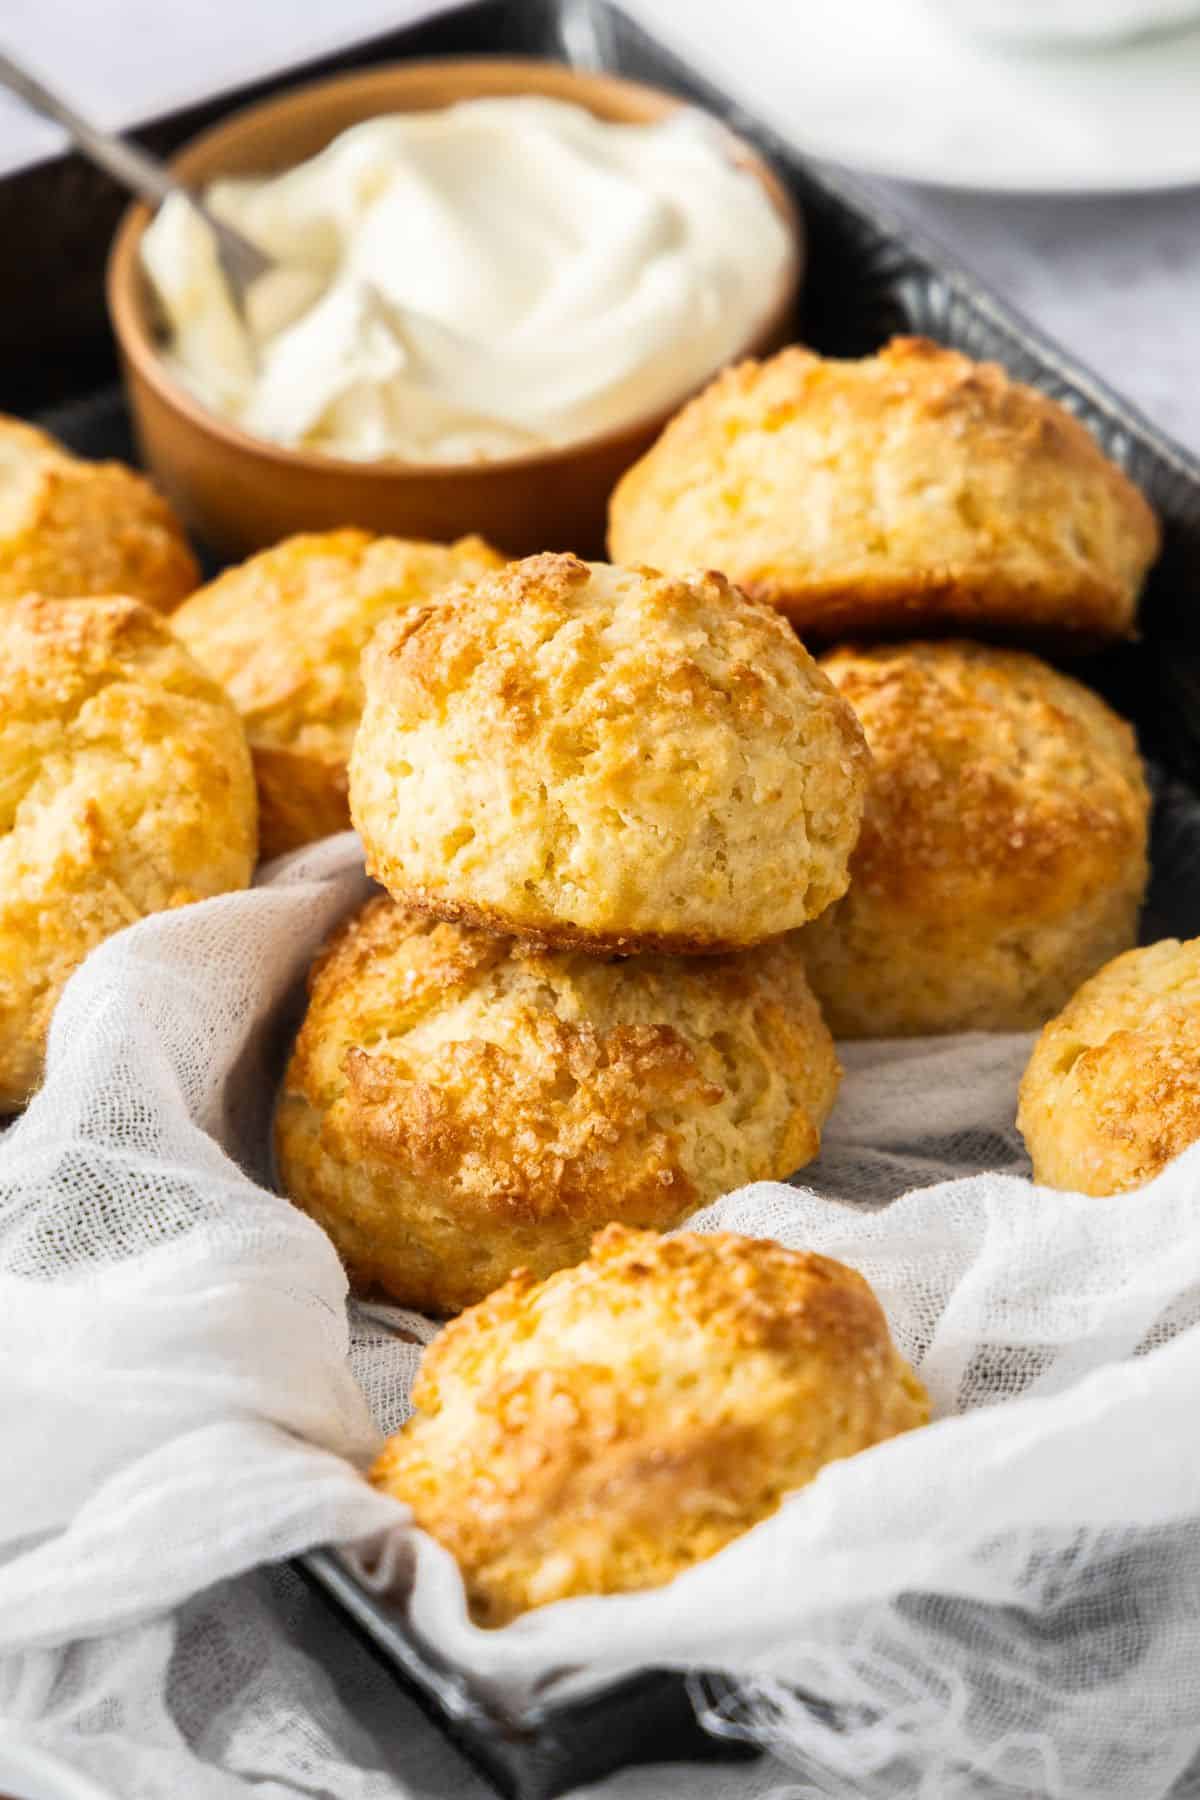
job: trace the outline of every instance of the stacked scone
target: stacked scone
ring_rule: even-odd
[[[519,1266],[541,1276],[581,1259],[600,1225],[669,1228],[718,1195],[754,1178],[789,1175],[814,1155],[840,1076],[831,1038],[806,981],[802,944],[792,933],[842,894],[859,828],[868,758],[856,717],[777,613],[712,575],[675,579],[547,554],[479,577],[424,607],[395,612],[376,632],[364,660],[365,703],[350,766],[350,805],[372,872],[388,891],[337,932],[318,964],[278,1113],[278,1158],[288,1191],[328,1228],[356,1279],[423,1309],[445,1314],[481,1299]]]
[[[1104,961],[1133,944],[1146,876],[1148,794],[1132,731],[1092,690],[1009,641],[1076,651],[1131,634],[1141,581],[1158,548],[1157,523],[1139,492],[1060,405],[989,366],[921,340],[902,339],[860,362],[830,361],[798,348],[726,372],[678,416],[612,496],[610,539],[614,554],[675,570],[712,565],[780,609],[808,638],[829,644],[820,666],[858,712],[875,764],[848,892],[803,935],[809,976],[836,1036],[894,1036],[1039,1027]]]

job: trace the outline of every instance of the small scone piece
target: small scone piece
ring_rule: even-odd
[[[596,959],[574,950],[547,950],[412,913],[381,896],[338,928],[310,975],[310,1002],[283,1085],[277,1118],[278,1166],[285,1191],[329,1232],[355,1282],[431,1313],[451,1313],[480,1299],[522,1265],[542,1276],[584,1257],[594,1230],[609,1221],[669,1228],[718,1195],[754,1179],[787,1176],[816,1155],[841,1072],[792,939],[728,957]]]
[[[230,700],[178,643],[157,614],[128,598],[61,599],[28,596],[0,607],[0,1112],[19,1108],[40,1080],[49,1019],[64,983],[94,945],[147,914],[247,885],[256,847],[254,784],[244,733]]]
[[[813,918],[846,888],[848,856],[858,833],[868,760],[859,724],[779,615],[710,574],[682,581],[548,553],[515,563],[429,609],[412,608],[383,622],[364,656],[366,703],[351,762],[350,805],[373,874],[400,900],[434,914],[556,944],[710,953],[753,944]]]
[[[1119,1193],[1146,1183],[1200,1136],[1200,938],[1184,942],[1166,940],[1122,954],[1090,978],[1042,1032],[1021,1082],[1018,1123],[1032,1160],[1036,1182],[1096,1197]]]
[[[907,1036],[967,1030],[1019,1030],[1039,1027],[1093,970],[1133,942],[1147,874],[1148,793],[1132,730],[1094,692],[1026,653],[952,641],[838,649],[822,658],[824,670],[860,716],[876,764],[846,896],[802,934],[811,982],[836,1037]]]
[[[196,657],[226,688],[244,719],[259,789],[261,854],[267,858],[349,827],[347,763],[362,707],[361,654],[378,623],[392,611],[429,600],[449,584],[502,566],[505,559],[477,537],[447,545],[374,536],[362,530],[344,530],[295,536],[233,568],[191,596],[172,617],[172,628]]]
[[[167,503],[142,475],[117,462],[98,463],[76,458],[44,431],[0,414],[0,603],[30,592],[59,597],[120,594],[137,598],[161,611],[170,611],[200,581],[199,569],[179,523]]]
[[[864,1277],[839,1262],[762,1239],[686,1233],[671,1237],[611,1225],[596,1237],[588,1260],[539,1284],[526,1270],[449,1326],[426,1350],[414,1392],[415,1416],[386,1445],[370,1473],[373,1484],[411,1506],[415,1521],[456,1557],[475,1621],[495,1627],[532,1608],[575,1595],[615,1593],[663,1585],[777,1510],[784,1496],[808,1483],[826,1466],[928,1421],[925,1390],[893,1346],[884,1313]]]
[[[918,631],[940,627],[1096,641],[1130,634],[1142,580],[1159,547],[1158,525],[1145,499],[1076,418],[1051,397],[1010,379],[1002,369],[920,339],[898,338],[875,355],[856,361],[830,360],[799,347],[728,369],[676,416],[647,454],[626,473],[611,497],[609,549],[616,561],[647,561],[673,572],[712,567],[785,612],[808,639]]]

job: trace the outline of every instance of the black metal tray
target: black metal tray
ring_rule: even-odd
[[[1164,552],[1146,590],[1140,640],[1089,660],[1081,672],[1137,723],[1143,746],[1170,773],[1200,787],[1200,464],[943,255],[891,219],[847,177],[809,164],[602,0],[479,0],[454,12],[147,126],[142,139],[163,153],[247,100],[315,74],[401,57],[455,54],[524,54],[586,62],[673,88],[723,114],[771,156],[807,214],[810,262],[800,330],[806,341],[828,354],[863,354],[898,332],[922,333],[979,357],[992,358],[1069,405],[1147,493],[1164,521]],[[102,274],[107,245],[124,199],[108,182],[71,156],[0,181],[0,234],[7,245],[5,291],[0,297],[0,407],[36,416],[84,454],[133,456],[133,449],[104,316]],[[682,1676],[649,1670],[573,1703],[511,1709],[475,1691],[410,1631],[401,1608],[381,1605],[331,1551],[302,1558],[302,1570],[496,1787],[516,1800],[543,1800],[630,1763],[744,1754],[739,1746],[709,1737],[699,1726]]]
[[[413,1631],[399,1606],[382,1603],[362,1585],[337,1551],[317,1550],[297,1560],[297,1568],[368,1647],[399,1679],[434,1723],[448,1735],[471,1763],[511,1800],[543,1800],[599,1779],[628,1764],[753,1759],[756,1749],[734,1738],[714,1738],[700,1726],[687,1681],[674,1671],[648,1669],[605,1686],[580,1699],[564,1703],[532,1702],[513,1709],[498,1695],[479,1692]]]

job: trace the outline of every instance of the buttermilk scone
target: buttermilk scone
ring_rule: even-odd
[[[277,1119],[278,1166],[285,1190],[329,1232],[355,1282],[431,1313],[450,1313],[480,1299],[522,1265],[543,1276],[584,1256],[593,1232],[605,1222],[668,1228],[720,1194],[754,1179],[787,1176],[815,1156],[840,1075],[831,1040],[806,982],[795,938],[724,957],[596,959],[575,950],[549,950],[415,915],[382,896],[338,928],[312,972],[308,1010],[284,1081]]]
[[[119,594],[134,597],[161,611],[170,611],[198,584],[199,571],[181,527],[168,505],[143,476],[116,462],[97,463],[76,458],[46,433],[21,421],[0,416],[0,603],[30,592],[60,597]]]
[[[1018,1123],[1032,1158],[1034,1178],[1043,1184],[1090,1195],[1110,1195],[1143,1185],[1200,1136],[1200,938],[1184,942],[1169,939],[1119,956],[1087,981],[1041,1034],[1021,1083]]]
[[[1051,398],[986,365],[922,339],[901,338],[858,362],[825,359],[800,346],[726,370],[673,420],[650,451],[623,477],[611,499],[609,548],[615,561],[647,561],[672,572],[711,567],[783,610],[807,638],[920,631],[938,627],[1097,640],[1129,634],[1144,573],[1158,552],[1158,527],[1147,502],[1076,418]]]
[[[362,706],[361,653],[378,623],[394,610],[427,602],[448,585],[502,566],[504,559],[477,537],[447,545],[377,536],[356,529],[295,536],[231,569],[191,596],[172,618],[172,627],[200,662],[225,686],[242,716],[250,744],[259,791],[261,853],[266,858],[349,827],[347,765]]]
[[[835,1036],[869,1037],[1038,1027],[1101,963],[1133,943],[1147,872],[1148,793],[1132,730],[1095,693],[1032,656],[957,641],[839,649],[822,658],[822,668],[860,716],[875,764],[847,895],[802,934],[811,981]]]
[[[400,900],[440,916],[554,943],[713,952],[753,944],[811,919],[842,892],[859,821],[868,758],[857,721],[778,614],[711,575],[673,581],[652,571],[583,563],[571,555],[542,555],[515,563],[429,609],[411,608],[383,623],[364,656],[365,707],[351,762],[350,803],[372,873]]]
[[[575,1595],[614,1593],[663,1585],[777,1510],[784,1496],[811,1481],[826,1465],[928,1421],[925,1390],[894,1348],[884,1313],[864,1278],[838,1262],[759,1239],[693,1234],[665,1237],[611,1226],[596,1238],[589,1260],[540,1284],[525,1271],[451,1325],[426,1350],[414,1394],[415,1416],[384,1448],[370,1475],[375,1485],[411,1506],[416,1523],[448,1549],[459,1563],[474,1619],[495,1627],[532,1608]]]
[[[0,1112],[21,1105],[40,1078],[49,1018],[66,979],[97,943],[146,914],[244,886],[252,873],[256,847],[254,783],[242,726],[227,696],[182,648],[156,614],[131,598],[55,599],[28,597],[0,607]]]

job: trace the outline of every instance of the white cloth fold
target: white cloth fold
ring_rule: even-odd
[[[561,1603],[490,1634],[470,1625],[451,1559],[418,1536],[411,1617],[444,1654],[517,1697],[536,1685],[563,1693],[644,1664],[718,1669],[726,1680],[711,1704],[829,1794],[975,1794],[981,1769],[1022,1793],[1134,1800],[1163,1795],[1200,1743],[1200,1461],[1195,1448],[1200,1349],[1200,1146],[1140,1193],[1100,1202],[1037,1189],[1027,1181],[1012,1109],[1027,1038],[973,1038],[845,1048],[846,1087],[807,1189],[765,1182],[719,1202],[692,1224],[766,1234],[843,1258],[867,1274],[935,1397],[938,1423],[826,1470],[772,1519],[663,1591]],[[357,841],[347,834],[276,866],[257,889],[144,921],[97,951],[68,987],[54,1022],[46,1087],[0,1141],[0,1382],[7,1459],[0,1489],[0,1719],[139,1800],[168,1794],[321,1793],[366,1800],[410,1792],[348,1703],[289,1641],[298,1609],[288,1578],[247,1573],[324,1541],[358,1542],[370,1568],[387,1567],[379,1545],[411,1544],[404,1509],[372,1491],[358,1472],[403,1413],[427,1324],[385,1308],[346,1309],[346,1281],[323,1233],[268,1189],[270,1108],[304,967],[331,923],[367,892]],[[337,1661],[335,1638],[306,1627],[304,1644]],[[224,1675],[252,1643],[254,1667],[232,1686]]]

